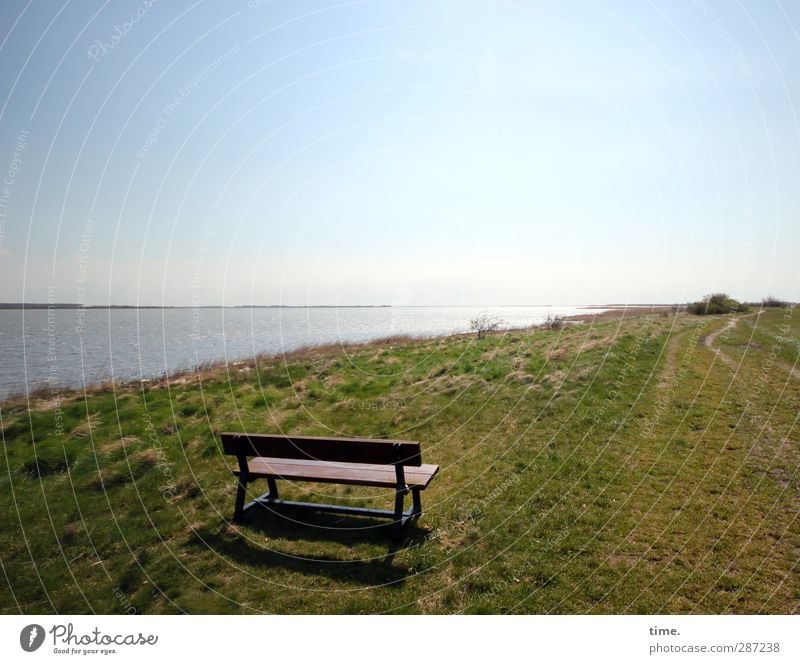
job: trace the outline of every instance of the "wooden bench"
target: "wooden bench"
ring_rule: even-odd
[[[436,465],[422,464],[420,443],[410,441],[357,438],[332,438],[242,433],[221,433],[223,452],[237,457],[239,469],[233,472],[239,478],[233,520],[240,523],[248,511],[260,505],[270,508],[289,507],[350,515],[390,518],[396,527],[395,534],[399,538],[403,527],[409,520],[418,518],[422,513],[420,492],[427,487],[440,468]],[[280,480],[344,484],[395,489],[394,510],[375,509],[349,506],[280,500],[276,482]],[[248,484],[256,479],[267,479],[268,492],[245,504]],[[412,505],[404,512],[405,495],[412,494]]]

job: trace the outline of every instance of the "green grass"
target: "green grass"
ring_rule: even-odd
[[[562,331],[513,331],[481,340],[466,336],[310,350],[279,359],[208,370],[142,389],[103,387],[86,394],[64,394],[59,405],[45,399],[2,404],[3,467],[0,476],[0,609],[6,613],[99,612],[453,613],[795,613],[800,602],[800,549],[797,415],[800,410],[800,383],[788,372],[800,354],[800,313],[788,309],[736,316],[737,325],[713,340],[717,355],[702,341],[731,317],[649,316],[572,326]],[[373,521],[305,515],[308,525],[260,514],[238,527],[230,523],[235,483],[216,436],[221,429],[420,439],[425,460],[443,468],[423,497],[425,514],[397,547]],[[353,487],[282,483],[286,497],[388,507],[388,493]]]

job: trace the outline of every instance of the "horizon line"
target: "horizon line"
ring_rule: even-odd
[[[586,308],[621,307],[656,307],[684,305],[684,302],[614,303],[554,304],[550,303],[536,304],[424,304],[410,305],[372,304],[215,304],[194,305],[180,304],[174,305],[162,304],[87,304],[64,302],[47,303],[43,302],[0,302],[0,310],[61,308],[62,309],[172,309],[241,308],[420,308],[443,307],[455,308],[498,307],[502,308],[549,307],[582,307]]]

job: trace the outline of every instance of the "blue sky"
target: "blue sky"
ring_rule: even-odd
[[[0,25],[0,169],[13,171],[0,190],[0,301],[84,301],[91,304],[509,304],[685,301],[719,289],[749,300],[769,294],[800,301],[800,7],[799,3],[686,1],[672,2],[331,2],[145,2],[2,3]]]

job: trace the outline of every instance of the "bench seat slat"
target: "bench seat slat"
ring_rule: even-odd
[[[251,478],[261,478],[272,477],[277,479],[334,483],[392,488],[396,488],[396,474],[392,465],[337,462],[330,462],[302,459],[297,460],[265,457],[253,457],[248,462],[249,474]],[[423,464],[419,466],[404,466],[406,484],[411,488],[425,489],[439,470],[439,465]]]

